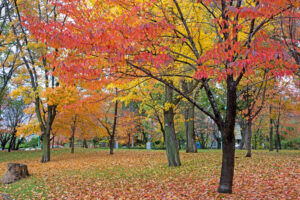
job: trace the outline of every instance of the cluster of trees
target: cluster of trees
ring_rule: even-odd
[[[247,148],[247,156],[251,157],[252,142],[256,148],[258,138],[268,133],[270,150],[273,148],[273,134],[276,135],[276,150],[280,148],[280,139],[283,135],[297,138],[299,117],[299,38],[297,27],[299,16],[299,2],[295,0],[286,1],[278,0],[220,0],[216,1],[208,0],[189,1],[179,0],[153,0],[149,1],[127,0],[100,1],[94,0],[37,0],[31,1],[3,0],[0,6],[1,12],[1,39],[1,99],[13,98],[22,100],[22,111],[26,109],[26,119],[18,121],[15,127],[4,125],[12,138],[21,137],[34,132],[40,132],[42,143],[42,162],[50,162],[50,142],[54,137],[63,135],[69,139],[74,153],[74,138],[84,140],[105,136],[109,139],[110,153],[113,154],[114,141],[122,140],[129,145],[137,133],[141,134],[145,143],[150,133],[152,140],[159,140],[161,136],[166,147],[169,166],[180,166],[179,143],[179,132],[184,133],[186,142],[186,152],[197,153],[196,140],[205,146],[210,137],[215,138],[222,149],[222,165],[220,182],[218,193],[232,193],[235,153],[235,124],[240,123],[242,138],[240,148]]]

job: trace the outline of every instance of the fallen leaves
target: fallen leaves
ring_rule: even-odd
[[[35,189],[27,192],[25,197],[32,199],[80,199],[172,199],[297,199],[300,193],[299,187],[300,183],[299,163],[300,161],[298,152],[271,153],[259,151],[254,151],[253,158],[247,158],[243,157],[244,152],[238,151],[236,155],[240,158],[236,160],[233,193],[235,194],[229,195],[219,194],[216,192],[219,180],[221,152],[212,150],[193,154],[180,153],[183,161],[183,166],[178,168],[171,168],[167,167],[167,163],[166,156],[164,151],[152,151],[122,150],[116,151],[115,155],[110,156],[106,150],[88,150],[79,152],[74,155],[67,153],[58,154],[54,156],[51,162],[42,164],[38,160],[20,161],[28,165],[30,172],[33,176],[24,180],[17,193],[9,193],[17,199],[24,199],[24,194],[22,197],[22,191],[30,187]],[[12,185],[0,189],[0,192],[10,191]],[[0,163],[1,173],[4,167],[7,163]]]

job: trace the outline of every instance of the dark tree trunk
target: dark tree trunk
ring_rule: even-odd
[[[1,140],[0,139],[1,143],[2,150],[6,150],[5,149],[6,144],[10,141],[11,135],[12,134],[7,133],[3,133],[1,136],[0,134]]]
[[[109,141],[110,153],[111,155],[114,154],[114,150],[113,152],[114,148],[114,136],[111,136]]]
[[[48,104],[47,119],[46,124],[43,124],[41,118],[43,117],[39,116],[38,118],[40,118],[40,124],[42,132],[41,141],[42,139],[42,157],[41,162],[44,163],[49,162],[50,160],[50,134],[52,127],[52,125],[56,115],[56,106],[49,106]],[[36,110],[38,110],[36,112],[38,116],[40,114],[39,107],[39,98],[37,98],[38,102],[36,106]]]
[[[70,139],[70,143],[71,153],[74,153],[74,144],[75,142],[74,135],[73,133]]]
[[[251,148],[252,132],[252,120],[250,119],[247,120],[247,126],[246,124],[247,130],[246,135],[247,133],[246,142],[246,146],[247,152],[246,157],[251,157],[252,155],[251,151],[252,147]]]
[[[178,150],[175,130],[174,123],[174,113],[173,108],[172,106],[167,109],[169,110],[164,110],[164,123],[165,127],[164,128],[166,136],[166,140],[165,142],[166,146],[166,150],[168,161],[169,166],[180,166],[181,164],[179,154],[179,150]],[[167,86],[166,87],[166,102],[171,103],[172,103],[173,94],[173,90]]]
[[[54,148],[55,140],[55,136],[53,134],[52,141],[52,150]]]
[[[269,143],[270,143],[269,147],[269,151],[273,151],[273,119],[271,117],[271,112],[272,108],[270,105],[270,126],[269,139]]]
[[[15,150],[19,150],[19,147],[22,142],[23,142],[24,138],[25,137],[20,138],[16,143]]]
[[[83,139],[83,148],[88,148],[87,140],[85,139]]]
[[[195,138],[194,121],[194,112],[195,106],[188,102],[185,109],[184,114],[185,120],[184,124],[186,139],[186,152],[189,153],[195,153],[197,152],[197,148]]]
[[[15,149],[14,145],[15,147],[15,139],[16,141],[15,130],[14,132],[11,136],[11,138],[8,149],[8,152],[12,152],[10,151]]]
[[[226,117],[225,121],[224,128],[223,127],[219,125],[219,129],[225,131],[222,131],[223,140],[222,141],[222,151],[223,149],[222,158],[222,166],[221,173],[220,182],[218,190],[219,193],[232,193],[232,189],[234,172],[234,167],[235,145],[235,140],[234,131],[236,115],[237,102],[236,89],[235,83],[230,79],[228,79],[227,82],[227,102]]]
[[[222,142],[221,138],[217,138],[216,141],[217,139],[217,149],[221,149],[221,146]]]
[[[108,135],[110,135],[109,147],[110,145],[110,152],[111,156],[114,152],[113,153],[114,145],[114,139],[116,131],[117,124],[118,106],[118,101],[115,102],[114,113],[114,120],[113,122],[112,133]],[[118,93],[116,89],[116,94]]]
[[[128,136],[127,148],[130,149],[130,148],[131,135],[130,134],[126,135]]]

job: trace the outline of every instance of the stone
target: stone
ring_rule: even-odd
[[[28,170],[27,165],[18,163],[8,163],[7,166],[7,171],[3,176],[0,181],[1,183],[6,184],[10,184],[15,182],[23,178],[25,178],[29,176],[29,174]]]

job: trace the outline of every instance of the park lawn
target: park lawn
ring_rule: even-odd
[[[182,167],[172,168],[168,167],[165,151],[129,150],[116,150],[114,155],[109,155],[108,150],[94,149],[76,149],[74,154],[69,153],[69,149],[59,149],[52,151],[52,161],[44,164],[40,163],[40,152],[24,152],[0,153],[0,175],[4,174],[7,162],[20,162],[28,165],[31,177],[9,185],[0,185],[0,193],[5,193],[16,199],[116,199],[297,199],[300,195],[300,151],[283,151],[279,153],[263,151],[253,151],[253,158],[244,158],[245,151],[236,151],[236,161],[233,194],[217,194],[217,190],[221,165],[221,150],[201,150],[196,154],[188,154],[180,151]]]

